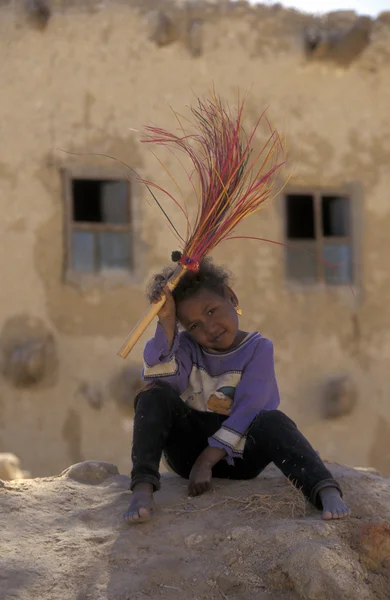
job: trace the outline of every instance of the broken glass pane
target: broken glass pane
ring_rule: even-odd
[[[350,235],[350,202],[348,198],[335,196],[324,196],[322,199],[322,215],[323,235],[327,237],[346,237]]]
[[[288,239],[315,239],[314,205],[314,199],[312,195],[294,194],[288,194],[286,197],[286,215],[287,221],[286,226]]]
[[[73,179],[72,184],[72,193],[73,197],[72,210],[72,217],[74,222],[93,223],[118,224],[127,224],[130,220],[128,198],[128,182],[124,180],[101,180]]]

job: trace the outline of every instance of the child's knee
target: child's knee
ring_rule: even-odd
[[[135,399],[134,405],[136,410],[150,403],[154,403],[158,401],[160,405],[165,404],[169,405],[171,400],[175,395],[174,390],[167,384],[162,383],[158,382],[153,382],[146,385],[143,389],[139,391]]]
[[[286,415],[282,411],[278,410],[271,410],[269,411],[262,411],[257,417],[253,424],[256,428],[258,427],[262,428],[264,427],[274,429],[278,429],[286,427],[286,426],[291,427],[291,426],[296,427],[295,423]]]

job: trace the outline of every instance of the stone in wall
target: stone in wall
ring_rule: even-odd
[[[384,11],[378,15],[378,19],[377,20],[382,23],[384,23],[390,25],[390,11]]]
[[[87,402],[90,407],[96,410],[98,410],[102,408],[104,400],[102,391],[99,385],[89,383],[84,381],[80,383],[77,392],[77,394],[81,395]]]
[[[368,17],[359,17],[355,23],[346,30],[338,29],[337,28],[325,29],[315,26],[307,28],[305,32],[305,47],[307,56],[313,60],[326,61],[330,61],[342,66],[348,66],[366,49],[370,42],[372,27],[372,20]]]
[[[150,37],[157,45],[161,47],[169,45],[177,41],[179,37],[179,33],[177,25],[174,22],[172,18],[162,11],[154,12],[149,15],[149,24],[151,28],[151,33]]]
[[[197,57],[202,54],[203,44],[203,24],[201,20],[183,12],[175,12],[170,13],[161,11],[153,11],[148,16],[149,26],[151,30],[150,39],[160,47],[168,46],[178,41],[182,42],[193,57]]]
[[[323,401],[323,413],[326,418],[336,418],[350,414],[355,408],[357,401],[357,390],[355,384],[347,375],[329,379],[325,385]]]
[[[25,7],[26,13],[28,17],[29,22],[34,26],[39,29],[43,29],[46,27],[51,16],[51,10],[46,0],[25,0]]]
[[[124,416],[132,418],[134,415],[134,401],[138,391],[145,385],[141,377],[142,366],[130,365],[119,371],[112,379],[109,385],[109,393],[116,403],[118,408],[123,415]]]
[[[25,315],[18,315],[6,320],[0,335],[0,369],[5,379],[12,385],[18,388],[26,388],[38,386],[51,387],[56,382],[58,366],[57,352],[54,337],[43,320]]]
[[[193,57],[201,56],[203,49],[203,23],[199,20],[190,20],[188,24],[187,42],[187,46],[190,53]]]

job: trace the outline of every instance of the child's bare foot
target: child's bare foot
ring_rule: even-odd
[[[327,487],[322,490],[319,493],[323,509],[323,519],[327,520],[336,519],[341,519],[347,517],[350,513],[350,509],[346,505],[342,499],[340,493],[337,488],[333,487]]]
[[[129,523],[141,523],[149,521],[151,518],[154,506],[153,495],[153,488],[152,484],[142,483],[135,486],[132,494],[132,498],[128,509],[123,516],[124,520]]]

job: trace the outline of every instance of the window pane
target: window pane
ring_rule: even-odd
[[[77,222],[92,223],[121,224],[129,223],[130,217],[128,203],[128,182],[124,180],[100,180],[74,179],[72,182],[72,194],[73,198],[72,209],[73,221]]]
[[[72,259],[72,268],[77,271],[88,272],[93,272],[95,267],[94,262],[94,234],[90,232],[78,231],[72,231],[72,247],[71,251]]]
[[[286,248],[286,267],[287,277],[291,280],[305,284],[312,284],[317,282],[317,259],[315,251],[315,244],[306,244],[303,246],[296,246]]]
[[[324,196],[322,199],[322,213],[323,235],[328,237],[330,236],[347,237],[350,233],[350,203],[349,198],[333,196]]]
[[[312,195],[290,194],[286,196],[286,213],[287,221],[286,226],[288,239],[315,239],[314,208],[314,199]]]
[[[99,246],[99,265],[100,269],[129,269],[131,266],[130,241],[130,233],[124,232],[101,232],[98,234]]]
[[[129,222],[128,205],[128,182],[124,181],[101,181],[101,195],[102,217],[102,223],[121,224]]]
[[[326,244],[323,249],[324,267],[324,275],[325,283],[332,285],[344,285],[352,283],[352,254],[350,245],[346,244]]]

